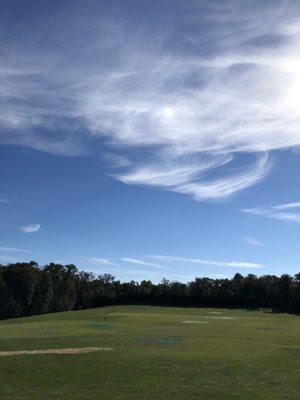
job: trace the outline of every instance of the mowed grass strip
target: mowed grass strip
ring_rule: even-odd
[[[257,311],[198,308],[185,308],[134,306],[117,306],[90,310],[43,315],[0,322],[0,351],[12,352],[19,351],[42,351],[76,348],[113,348],[114,351],[81,352],[56,356],[49,354],[24,354],[20,357],[0,357],[0,400],[99,400],[122,400],[126,399],[153,400],[167,399],[178,400],[254,400],[300,400],[300,316]],[[197,321],[207,321],[203,325]],[[219,317],[206,319],[210,316]]]

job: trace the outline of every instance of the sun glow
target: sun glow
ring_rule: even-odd
[[[163,116],[167,118],[173,118],[175,115],[175,111],[173,107],[169,106],[168,106],[164,108],[162,112]]]

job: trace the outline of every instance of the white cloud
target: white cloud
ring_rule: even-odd
[[[111,265],[112,263],[106,258],[91,258],[89,259],[92,263],[93,262],[97,264],[106,265]]]
[[[253,246],[265,246],[265,243],[258,239],[253,237],[242,237],[242,240],[248,244],[252,245]]]
[[[215,155],[213,159],[209,162],[191,164],[183,166],[176,166],[176,162],[167,166],[165,165],[150,165],[147,167],[143,167],[122,175],[114,175],[115,178],[127,184],[136,184],[154,186],[158,186],[168,190],[190,195],[196,200],[210,200],[226,198],[262,180],[270,171],[272,164],[267,154],[264,154],[249,168],[237,173],[231,174],[226,177],[202,180],[201,177],[205,172],[219,167],[231,161],[233,159],[229,154],[227,157]]]
[[[32,233],[40,231],[41,227],[41,225],[39,224],[27,224],[29,225],[19,227],[20,230],[24,233]]]
[[[292,209],[296,208],[300,208],[300,202],[296,202],[292,203],[288,203],[279,205],[273,207],[273,209],[278,210]]]
[[[199,264],[209,265],[216,266],[221,266],[239,268],[244,268],[251,269],[262,268],[265,266],[262,264],[248,262],[234,261],[225,261],[227,262],[219,261],[215,261],[199,259],[190,259],[189,262]]]
[[[143,266],[147,266],[157,268],[165,268],[164,266],[156,263],[148,262],[144,260],[134,258],[122,257],[121,260],[127,263],[129,263]]]
[[[274,213],[269,215],[268,216],[268,217],[277,219],[285,221],[300,223],[300,212],[299,214],[291,213]]]
[[[153,255],[151,256],[149,256],[149,257],[160,260],[171,261],[177,261],[195,264],[205,265],[209,265],[219,267],[230,267],[242,269],[246,268],[247,269],[253,269],[262,268],[266,267],[263,264],[257,263],[238,261],[218,261],[208,260],[197,258],[188,258],[175,256]]]
[[[265,207],[249,208],[243,209],[240,211],[255,215],[276,219],[284,221],[300,223],[300,212],[290,212],[289,210],[300,208],[300,202],[296,202],[292,203],[283,204],[269,207]]]
[[[121,270],[116,268],[108,268],[104,267],[106,268],[101,268],[102,271],[106,273],[116,273],[121,272]]]
[[[280,2],[270,8],[258,2],[250,9],[241,2],[236,3],[233,11],[232,2],[192,7],[184,2],[181,6],[175,7],[166,28],[163,12],[155,22],[144,20],[144,30],[137,29],[135,18],[128,24],[121,17],[117,24],[103,11],[100,16],[91,6],[86,6],[84,19],[78,27],[78,9],[55,15],[56,19],[43,19],[43,25],[28,26],[27,41],[22,38],[6,45],[0,67],[3,85],[0,98],[3,110],[0,117],[1,143],[25,145],[43,151],[64,155],[81,155],[98,140],[105,140],[110,153],[116,151],[116,159],[125,161],[119,164],[120,172],[113,174],[115,178],[127,184],[148,185],[189,195],[199,201],[225,199],[263,180],[270,173],[272,165],[268,153],[280,149],[294,149],[300,147],[300,74],[299,39],[300,15],[297,7],[283,6]],[[46,51],[41,52],[34,39],[40,32],[34,28],[55,32],[55,51],[52,42],[44,44]],[[68,30],[60,30],[68,14]],[[134,157],[132,149],[137,150],[143,157]],[[51,134],[39,135],[41,129]],[[194,29],[203,25],[206,29]],[[285,214],[281,218],[293,218]]]
[[[9,200],[4,197],[0,195],[0,203],[8,204],[11,202]]]
[[[11,252],[17,252],[28,253],[31,251],[23,249],[22,249],[11,247],[6,247],[0,246],[0,251]]]
[[[115,263],[114,263],[107,258],[99,257],[79,257],[78,259],[82,261],[90,264],[107,265],[115,265]]]

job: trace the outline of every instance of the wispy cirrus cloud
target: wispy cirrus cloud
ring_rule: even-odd
[[[117,264],[109,259],[110,258],[102,257],[74,257],[73,260],[75,259],[77,261],[81,263],[90,264],[90,265],[109,266],[116,266]]]
[[[245,236],[240,238],[244,241],[244,242],[253,246],[265,246],[265,243],[259,239],[253,237]]]
[[[299,209],[300,207],[300,202],[296,202],[292,203],[287,203],[275,206],[273,206],[273,209],[278,210],[283,210],[296,209],[294,208]]]
[[[10,202],[8,199],[1,195],[0,196],[0,203],[7,204],[11,203]]]
[[[102,265],[114,265],[114,263],[108,259],[106,258],[95,257],[92,257],[88,258],[84,258],[84,260],[90,263]]]
[[[215,261],[199,259],[191,259],[190,262],[193,263],[207,265],[225,267],[231,267],[245,269],[243,268],[250,269],[264,268],[264,265],[259,263],[246,262],[240,261]]]
[[[119,260],[121,260],[124,262],[137,265],[152,267],[157,268],[165,268],[164,266],[156,263],[150,262],[140,259],[125,257],[123,257]]]
[[[114,175],[115,178],[127,184],[136,184],[152,186],[158,186],[167,190],[190,195],[196,200],[200,201],[205,200],[216,200],[226,198],[260,181],[268,175],[272,166],[272,163],[266,154],[258,158],[255,165],[241,171],[222,178],[202,180],[201,177],[205,171],[216,168],[226,162],[219,162],[217,154],[209,165],[191,165],[183,167],[150,166],[146,168],[142,168],[123,175]]]
[[[101,270],[102,271],[106,273],[117,273],[121,272],[121,270],[117,268],[114,268],[102,267]]]
[[[36,224],[32,223],[33,224],[29,224],[24,226],[20,226],[19,228],[22,232],[27,234],[28,233],[33,233],[37,232],[41,230],[41,226],[40,224]]]
[[[274,206],[266,207],[247,208],[240,211],[251,214],[284,221],[300,223],[300,202],[290,203],[282,204]]]
[[[10,247],[0,246],[0,251],[9,252],[14,252],[12,253],[16,252],[19,253],[19,252],[23,253],[27,253],[31,252],[28,250],[12,247]]]
[[[231,267],[241,269],[251,269],[264,268],[265,266],[264,265],[260,263],[256,263],[240,261],[221,261],[207,260],[199,258],[189,258],[174,256],[156,255],[152,255],[148,257],[150,257],[154,259],[165,261],[177,261],[187,263],[195,264],[212,266],[219,267]]]
[[[268,154],[279,149],[294,149],[300,147],[300,96],[300,60],[299,55],[300,9],[298,1],[272,3],[256,2],[250,5],[243,2],[201,2],[192,5],[188,2],[165,1],[156,3],[149,14],[145,2],[136,2],[134,13],[129,13],[120,5],[118,22],[112,17],[110,7],[99,8],[93,3],[86,4],[78,3],[72,8],[66,3],[53,14],[42,16],[33,24],[22,19],[22,33],[5,20],[6,12],[0,17],[11,34],[4,35],[0,73],[3,84],[1,91],[0,142],[6,144],[18,144],[61,155],[79,155],[93,150],[95,143],[105,143],[106,151],[117,154],[110,159],[119,169],[113,174],[114,178],[127,184],[146,185],[189,195],[200,201],[223,200],[264,180],[272,170],[272,159]],[[42,47],[38,39],[45,30],[49,35],[44,35]],[[62,28],[67,18],[68,30]]]

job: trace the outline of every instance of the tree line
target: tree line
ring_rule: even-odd
[[[0,265],[0,319],[3,319],[62,311],[83,309],[115,304],[143,304],[179,306],[242,307],[250,308],[265,307],[280,311],[300,313],[300,273],[294,276],[284,274],[279,277],[272,275],[257,276],[250,274],[245,277],[238,273],[231,279],[224,279],[198,278],[188,283],[182,283],[163,279],[159,284],[153,284],[150,280],[123,282],[118,281],[110,274],[95,276],[94,274],[83,271],[79,271],[75,265],[62,265],[52,263],[40,268],[35,262]]]

